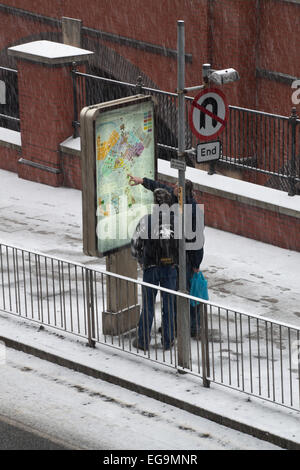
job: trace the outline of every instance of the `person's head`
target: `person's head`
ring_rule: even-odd
[[[185,194],[186,200],[190,200],[193,196],[193,184],[190,180],[186,180],[185,183]],[[177,182],[176,184],[173,191],[175,196],[178,197],[178,194],[179,186]]]
[[[165,189],[161,188],[158,188],[154,190],[154,203],[159,205],[165,204],[171,207],[172,197],[170,193],[170,192]]]

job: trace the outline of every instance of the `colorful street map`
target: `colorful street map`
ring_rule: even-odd
[[[153,116],[153,105],[151,101],[141,103],[103,112],[99,116],[96,121],[95,135],[96,141],[96,160],[97,196],[97,221],[98,251],[104,253],[126,245],[129,243],[134,230],[140,218],[146,213],[150,212],[153,201],[153,194],[141,185],[133,186],[129,185],[130,175],[155,179],[155,162],[154,158],[155,152]]]

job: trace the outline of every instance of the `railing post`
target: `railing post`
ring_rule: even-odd
[[[73,62],[72,65],[71,76],[72,74],[73,92],[73,98],[74,114],[74,118],[72,124],[72,125],[74,129],[73,133],[73,137],[75,138],[79,137],[78,127],[77,123],[79,119],[78,120],[78,116],[77,89],[76,77],[77,67],[76,62]]]
[[[289,123],[291,126],[291,140],[292,138],[291,147],[291,158],[290,162],[289,181],[289,190],[288,195],[293,197],[296,193],[295,185],[296,171],[296,136],[297,120],[298,116],[297,115],[296,109],[294,106],[292,109],[292,113],[289,119]]]
[[[141,76],[138,76],[136,84],[136,94],[142,94],[143,92],[143,80]]]
[[[87,268],[86,273],[86,303],[88,335],[88,345],[93,348],[95,347],[95,340],[92,338],[95,338],[95,318],[94,299],[93,278],[93,274],[91,270]]]
[[[210,381],[206,378],[210,376],[209,353],[208,330],[207,306],[204,304],[200,304],[200,326],[201,344],[202,366],[202,372],[203,386],[209,389],[210,385]]]
[[[209,164],[209,168],[208,175],[213,175],[217,172],[215,170],[216,164],[218,162],[214,161],[211,161]]]

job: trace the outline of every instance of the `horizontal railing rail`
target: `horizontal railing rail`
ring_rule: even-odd
[[[195,310],[197,330],[193,337],[188,337],[188,349],[189,363],[183,370],[202,379],[205,386],[213,382],[296,410],[300,410],[300,327],[243,312],[208,301],[200,300],[189,295],[150,284],[100,269],[0,243],[0,310],[20,318],[73,334],[87,340],[91,347],[98,343],[110,346],[127,353],[177,369],[181,369],[179,341],[182,333],[176,329],[179,312],[175,313],[178,297],[184,297],[188,310],[191,300],[197,301],[198,305]],[[151,340],[149,347],[133,344],[134,340],[138,341],[151,329]],[[153,300],[154,310],[152,330],[149,325],[149,299]],[[170,348],[161,342],[162,338],[171,338]],[[139,318],[141,322],[139,334]]]
[[[0,71],[9,72],[11,72],[16,74],[19,72],[15,69],[13,69],[6,67],[0,66]]]
[[[223,147],[220,163],[262,175],[261,184],[288,191],[290,195],[296,194],[296,186],[300,181],[300,159],[299,120],[293,111],[290,117],[234,106],[229,106],[229,118],[225,129],[220,137]],[[156,122],[158,149],[161,157],[169,159],[175,156],[178,150],[177,145],[177,94],[143,86],[140,79],[135,84],[89,74],[77,71],[75,67],[73,71],[74,97],[74,136],[78,136],[79,120],[79,113],[82,107],[138,93],[149,94],[155,97],[157,105]],[[193,134],[189,126],[188,117],[193,98],[186,95],[186,140],[187,158],[193,165],[195,161],[196,148],[199,141]],[[214,165],[211,166],[210,173],[214,173]]]

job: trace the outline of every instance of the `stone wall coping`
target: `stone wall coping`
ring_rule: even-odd
[[[60,149],[63,153],[72,154],[77,156],[81,156],[81,142],[80,137],[75,138],[71,137],[70,137],[60,144]]]
[[[205,171],[189,167],[187,167],[186,174],[186,178],[190,180],[194,183],[194,189],[206,193],[225,198],[256,207],[300,219],[300,195],[290,196],[285,192],[278,190],[217,174],[210,175]],[[158,159],[158,178],[171,183],[175,183],[178,176],[178,171],[170,167],[170,162],[165,160]],[[81,148],[79,137],[75,139],[70,137],[61,144],[60,148],[62,152],[79,156]]]
[[[60,64],[72,63],[73,61],[80,62],[87,60],[94,52],[76,47],[64,44],[46,40],[42,40],[38,41],[35,41],[19,45],[8,48],[8,54],[20,59],[25,59],[36,62],[53,65]]]
[[[3,146],[14,149],[21,150],[21,145],[22,147],[21,140],[21,134],[20,132],[1,127],[0,128],[0,146]]]
[[[289,216],[300,218],[300,196],[298,195],[291,197],[286,192],[244,181],[217,174],[211,175],[204,171],[198,169],[187,167],[186,174],[186,179],[191,180],[194,184],[194,190],[202,191],[216,196],[223,197],[242,203],[268,210]],[[159,178],[171,182],[175,182],[178,176],[178,172],[170,167],[170,162],[163,160],[158,160],[158,168]]]

